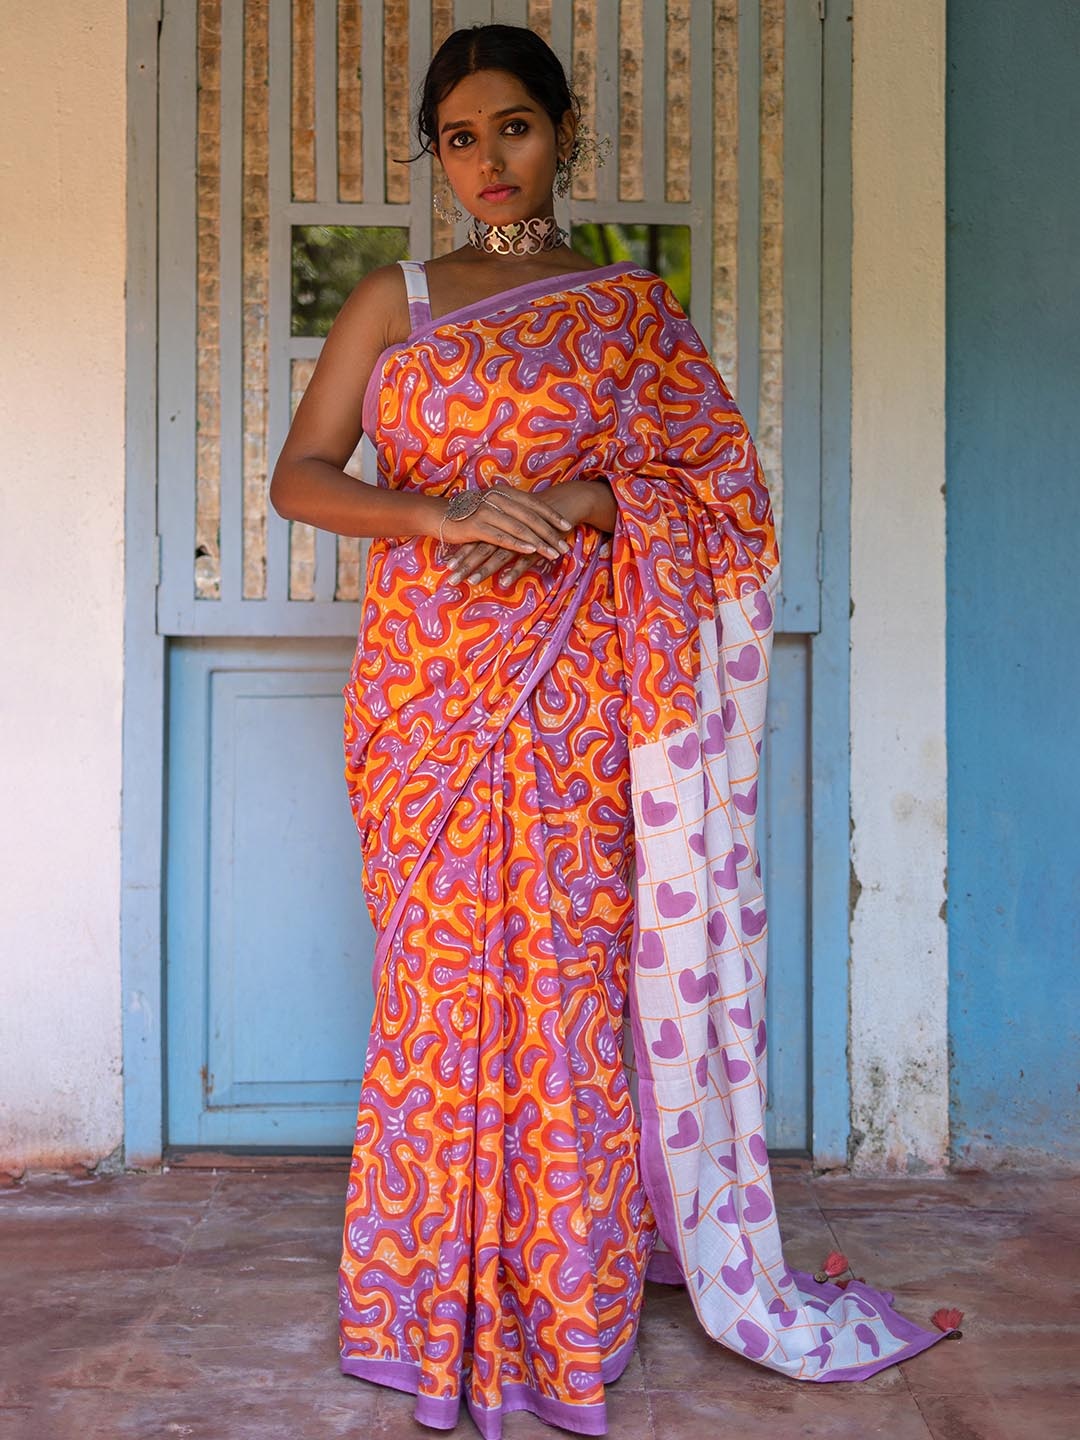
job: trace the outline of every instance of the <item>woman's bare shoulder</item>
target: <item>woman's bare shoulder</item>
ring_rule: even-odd
[[[355,286],[337,314],[319,354],[317,364],[296,413],[286,447],[306,447],[306,452],[334,460],[342,454],[347,459],[358,440],[362,400],[367,383],[384,350],[408,333],[408,305],[403,273],[396,263],[369,271]]]
[[[397,342],[409,333],[409,311],[404,275],[400,264],[393,262],[375,268],[363,276],[355,286],[341,308],[333,328],[339,332],[338,339],[362,344],[365,349],[375,347],[379,350]]]

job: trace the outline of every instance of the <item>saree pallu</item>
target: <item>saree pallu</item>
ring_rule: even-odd
[[[430,538],[372,542],[358,649],[346,694],[346,779],[362,846],[365,894],[377,935],[375,1001],[347,1195],[339,1291],[342,1371],[417,1394],[416,1419],[450,1429],[464,1398],[483,1436],[498,1440],[503,1413],[523,1408],[578,1434],[605,1433],[604,1385],[621,1373],[634,1346],[645,1276],[685,1283],[707,1333],[739,1353],[799,1380],[861,1379],[942,1339],[898,1316],[888,1295],[854,1280],[844,1290],[787,1268],[782,1255],[764,1138],[766,914],[754,831],[779,559],[768,492],[744,421],[670,289],[653,273],[622,264],[524,286],[425,323],[380,359],[364,402],[381,485],[438,495],[505,482],[537,490],[570,479],[606,478],[618,503],[613,535],[578,526],[570,554],[507,585],[499,573],[478,585],[451,584]],[[637,1105],[623,1058],[632,1036]]]

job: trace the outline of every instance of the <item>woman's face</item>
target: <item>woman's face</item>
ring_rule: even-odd
[[[568,152],[573,139],[573,116],[569,111],[556,131],[549,116],[515,76],[500,70],[482,70],[462,79],[437,107],[438,155],[450,185],[464,207],[483,221],[500,224],[553,213],[552,187],[557,159]]]

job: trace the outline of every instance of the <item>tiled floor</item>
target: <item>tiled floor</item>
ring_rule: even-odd
[[[0,1193],[0,1435],[5,1440],[255,1440],[400,1440],[436,1434],[413,1423],[411,1398],[338,1375],[336,1363],[336,1272],[345,1182],[344,1163],[280,1169],[175,1169],[155,1175],[35,1180]],[[859,1384],[812,1385],[786,1380],[710,1342],[693,1320],[685,1293],[650,1285],[637,1355],[608,1396],[611,1440],[787,1440],[791,1437],[842,1437],[846,1440],[1077,1440],[1080,1435],[1080,1180],[1008,1174],[871,1182],[776,1167],[776,1188],[788,1263],[813,1270],[830,1249],[843,1249],[857,1274],[895,1292],[900,1309],[925,1322],[939,1304],[964,1310],[963,1340],[948,1342]],[[505,1423],[507,1440],[561,1435],[523,1414]],[[476,1438],[466,1418],[452,1435]]]

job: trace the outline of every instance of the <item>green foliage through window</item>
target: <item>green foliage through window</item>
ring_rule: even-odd
[[[629,260],[660,275],[668,284],[684,309],[688,312],[690,305],[690,229],[686,226],[651,224],[582,223],[572,226],[572,245],[599,265],[607,265]]]
[[[408,229],[401,227],[371,227],[306,225],[292,227],[292,286],[291,333],[295,336],[326,336],[342,305],[359,280],[373,268],[408,257]]]

